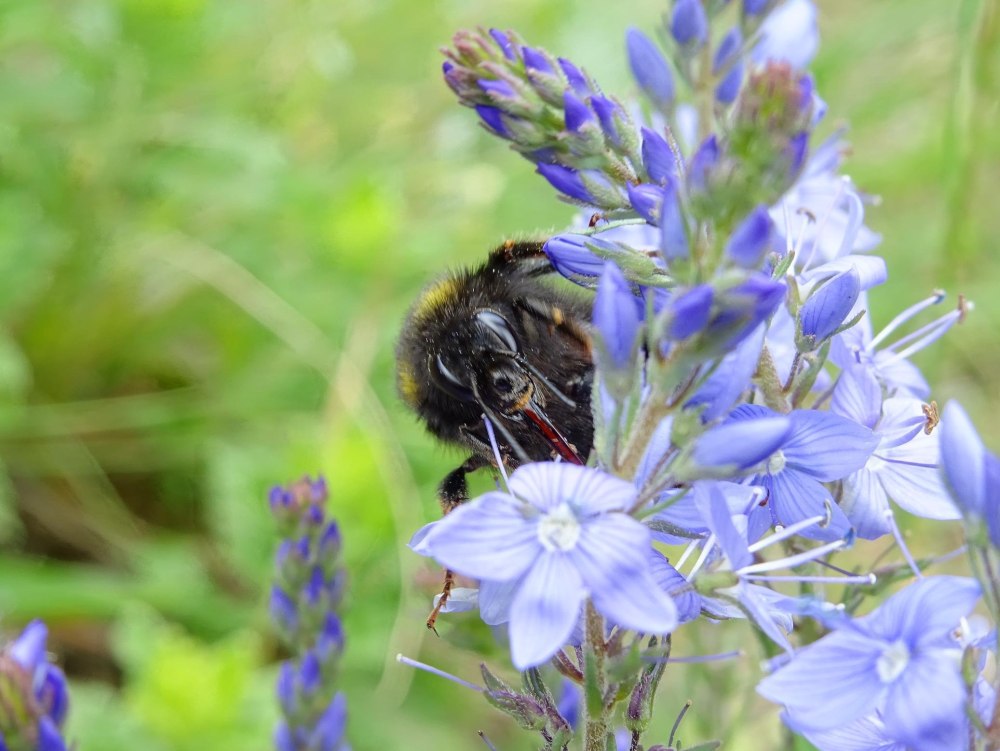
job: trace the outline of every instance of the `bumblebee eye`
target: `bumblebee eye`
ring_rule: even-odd
[[[457,398],[464,401],[475,401],[475,396],[471,388],[464,383],[447,367],[439,354],[436,358],[436,362],[437,374],[441,377],[435,379],[438,385],[448,393]]]
[[[513,383],[508,376],[500,373],[498,373],[493,375],[493,387],[497,393],[505,395],[511,393],[513,389]]]
[[[508,322],[499,314],[489,310],[481,310],[476,315],[476,320],[488,330],[495,335],[506,349],[512,353],[518,353],[519,349],[517,341],[512,331]]]

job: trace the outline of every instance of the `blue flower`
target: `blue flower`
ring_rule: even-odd
[[[853,722],[877,709],[881,711],[886,737],[916,751],[953,751],[964,746],[967,736],[964,708],[966,691],[959,670],[959,647],[948,635],[973,608],[980,595],[980,584],[970,579],[948,576],[925,578],[903,589],[868,615],[848,623],[797,653],[793,660],[760,683],[757,690],[768,699],[785,706],[791,725],[801,730],[829,731]]]
[[[851,524],[823,483],[841,479],[864,466],[879,441],[870,429],[838,415],[812,410],[795,410],[788,416],[792,422],[792,432],[784,444],[769,459],[766,471],[755,476],[752,482],[764,486],[768,492],[767,504],[755,506],[750,515],[751,539],[756,539],[771,523],[786,526],[817,515],[830,517],[827,524],[812,526],[802,532],[803,536],[824,540],[842,539],[851,533]],[[743,405],[734,410],[730,419],[738,421],[777,415],[773,411],[758,405]]]
[[[989,538],[995,548],[1000,549],[1000,460],[986,449],[967,414],[957,402],[952,401],[946,405],[940,425],[941,459],[945,478],[955,501],[965,518],[974,525],[985,524]]]
[[[924,431],[926,421],[921,400],[910,397],[891,397],[883,401],[881,387],[871,370],[857,363],[840,373],[830,410],[872,430],[880,442],[863,467],[843,480],[842,508],[860,536],[865,539],[875,539],[892,531],[888,517],[890,498],[906,511],[921,517],[942,520],[959,518],[959,514],[947,495],[938,472],[938,430],[929,434]]]
[[[579,619],[583,602],[589,597],[599,612],[619,626],[650,634],[668,634],[677,624],[677,610],[672,600],[656,586],[649,565],[650,530],[624,512],[636,502],[637,492],[633,485],[594,469],[559,463],[539,463],[520,466],[509,478],[509,492],[490,492],[458,508],[436,524],[419,541],[419,552],[428,552],[443,565],[459,573],[491,583],[518,582],[510,606],[509,632],[512,661],[519,670],[543,663],[565,644]]]

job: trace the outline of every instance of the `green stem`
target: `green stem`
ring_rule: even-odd
[[[712,70],[711,45],[706,42],[700,52],[698,62],[698,75],[695,88],[698,116],[698,124],[699,144],[712,133],[714,117],[714,77]]]
[[[586,605],[586,629],[585,678],[587,695],[585,704],[587,711],[585,730],[585,751],[605,751],[610,728],[608,707],[603,699],[608,681],[605,671],[605,660],[604,619],[596,610],[589,599]]]

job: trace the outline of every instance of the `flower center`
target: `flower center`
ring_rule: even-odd
[[[783,452],[779,449],[772,454],[767,463],[767,472],[772,475],[778,474],[783,471],[786,465],[787,461]]]
[[[910,651],[907,645],[902,641],[895,641],[883,650],[876,663],[876,669],[880,680],[884,683],[890,683],[896,680],[907,667],[910,659]]]
[[[579,522],[572,510],[567,503],[564,502],[539,520],[537,531],[538,539],[547,551],[568,551],[575,547],[580,537],[581,529]]]

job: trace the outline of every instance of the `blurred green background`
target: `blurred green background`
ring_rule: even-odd
[[[438,514],[433,487],[462,456],[434,445],[399,404],[393,390],[393,341],[408,303],[426,280],[447,267],[475,261],[504,236],[563,228],[573,214],[522,161],[481,130],[440,81],[438,49],[456,29],[481,24],[517,29],[530,41],[582,63],[611,92],[630,94],[621,42],[627,25],[653,27],[665,7],[662,2],[441,0],[5,0],[0,11],[0,615],[9,631],[38,615],[52,625],[51,645],[74,680],[71,732],[83,750],[268,749],[275,715],[270,697],[276,653],[263,602],[275,536],[264,502],[268,486],[321,470],[329,478],[351,578],[342,684],[351,704],[351,740],[356,750],[480,748],[479,728],[505,751],[536,746],[471,692],[395,664],[399,651],[476,679],[476,649],[505,664],[489,633],[466,618],[447,621],[438,640],[422,624],[440,574],[404,548],[412,531]],[[854,152],[846,171],[865,189],[885,199],[867,218],[883,235],[892,280],[871,298],[877,324],[937,286],[964,292],[978,303],[972,319],[916,359],[936,386],[936,399],[961,398],[996,449],[1000,444],[1000,263],[995,245],[1000,237],[1000,21],[994,0],[819,0],[823,44],[814,70],[833,122],[849,119]],[[746,647],[748,658],[710,667],[675,667],[662,698],[667,725],[685,697],[696,701],[682,735],[690,742],[724,734],[733,749],[765,748],[776,735],[775,712],[762,712],[751,692],[760,650],[736,642],[744,630],[708,626],[677,640],[677,654]],[[914,526],[917,549],[945,550],[933,527]]]

